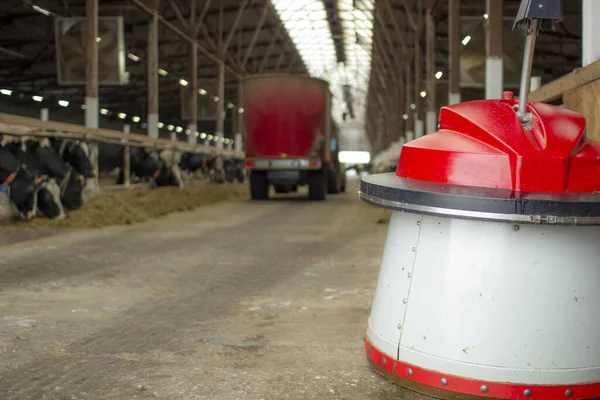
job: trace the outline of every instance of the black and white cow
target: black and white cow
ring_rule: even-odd
[[[0,146],[0,183],[1,181],[0,191],[7,192],[10,203],[14,206],[21,217],[26,220],[33,218],[36,214],[38,208],[44,216],[52,219],[64,217],[64,213],[60,204],[56,197],[48,187],[48,184],[40,177],[35,176],[28,168],[26,164],[22,163],[10,150],[3,146]]]
[[[90,157],[90,152],[87,143],[78,140],[60,139],[51,138],[50,142],[53,148],[63,160],[65,162],[69,165],[79,174],[87,179],[95,177],[94,169],[93,168]]]
[[[44,181],[48,183],[48,189],[52,191],[54,181],[58,185],[58,189],[54,191],[58,197],[62,206],[69,210],[75,210],[81,208],[84,203],[82,194],[85,182],[85,178],[62,159],[52,146],[49,139],[44,138],[38,141],[34,140],[29,140],[18,142],[13,142],[6,145],[9,150],[29,169],[34,176],[41,177]]]
[[[173,186],[182,187],[183,184],[179,172],[177,156],[169,153],[167,150],[160,152],[151,149],[139,148],[132,148],[130,151],[130,173],[136,177],[149,179],[150,186]],[[112,166],[115,168],[122,166],[123,154],[122,148],[118,153],[118,157],[114,158]],[[117,184],[122,184],[124,181],[124,174],[121,168],[117,178]],[[104,160],[107,160],[105,156]]]

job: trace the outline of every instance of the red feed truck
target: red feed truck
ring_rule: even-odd
[[[273,185],[276,193],[284,193],[297,190],[297,186],[308,185],[309,199],[314,200],[324,200],[327,193],[338,193],[345,190],[345,177],[343,169],[338,160],[338,137],[337,128],[331,117],[331,96],[328,83],[323,80],[303,76],[287,75],[264,75],[246,78],[243,82],[244,112],[244,137],[246,161],[246,167],[250,173],[250,186],[252,199],[268,199],[270,186]]]

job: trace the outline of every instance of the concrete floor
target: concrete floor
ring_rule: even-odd
[[[234,201],[174,215],[145,224],[69,233],[0,246],[0,399],[224,399],[426,399],[393,385],[373,373],[366,362],[361,343],[374,291],[387,226],[374,223],[379,210],[360,203],[355,189],[343,195],[332,196],[325,202],[309,202],[297,194],[267,202]]]

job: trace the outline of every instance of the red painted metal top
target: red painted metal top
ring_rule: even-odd
[[[540,103],[529,103],[528,110],[533,116],[530,130],[524,129],[516,114],[517,103],[510,92],[506,92],[501,100],[484,100],[467,102],[441,108],[438,131],[410,142],[403,146],[396,173],[398,177],[431,182],[476,187],[508,189],[515,191],[542,193],[576,193],[600,191],[600,143],[586,138],[585,131],[586,124],[583,115],[558,107]]]

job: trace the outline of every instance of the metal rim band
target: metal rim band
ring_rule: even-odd
[[[600,382],[569,385],[534,385],[488,382],[450,375],[425,369],[396,360],[386,355],[372,345],[366,335],[364,341],[367,358],[376,371],[389,380],[402,386],[429,396],[445,399],[457,399],[466,400],[489,399],[509,400],[520,399],[533,399],[550,400],[561,399],[594,400],[600,398]]]
[[[384,208],[415,213],[470,219],[527,224],[569,225],[600,225],[600,195],[596,194],[515,194],[509,191],[492,189],[468,188],[405,180],[390,173],[369,176],[361,180],[360,199],[366,202]]]
[[[600,398],[600,382],[569,385],[533,385],[487,382],[437,372],[425,369],[396,360],[377,350],[365,335],[365,350],[368,360],[377,372],[381,374],[387,379],[402,386],[429,396],[446,399],[460,399],[464,400],[491,399],[506,400],[535,398],[547,400],[562,399],[593,400]]]

